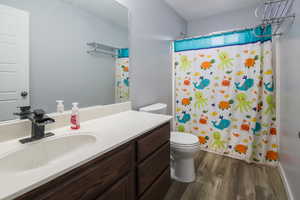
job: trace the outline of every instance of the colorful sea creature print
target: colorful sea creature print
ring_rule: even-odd
[[[185,79],[183,83],[185,86],[189,86],[191,84],[190,80],[186,79],[186,81]]]
[[[271,69],[269,69],[263,73],[266,75],[272,75],[273,74],[273,70]]]
[[[225,78],[222,82],[222,86],[227,87],[229,87],[231,83],[231,81],[226,79]]]
[[[248,149],[249,148],[245,145],[243,144],[240,144],[236,145],[234,149],[236,149],[234,150],[240,154],[246,154]]]
[[[190,61],[188,56],[184,55],[183,54],[180,58],[180,68],[182,71],[186,71],[190,69],[192,64],[192,61]]]
[[[229,127],[231,123],[230,120],[227,119],[223,119],[223,116],[220,117],[221,120],[220,120],[218,124],[216,121],[213,121],[211,122],[216,129],[223,130]]]
[[[200,91],[196,91],[195,94],[195,100],[194,107],[199,109],[202,108],[207,105],[207,103],[208,99],[204,97],[203,93]]]
[[[241,91],[246,91],[250,89],[252,86],[253,88],[254,83],[254,79],[250,78],[247,78],[247,76],[244,76],[243,79],[245,80],[243,84],[241,83],[235,82],[236,89],[240,90]]]
[[[121,66],[121,67],[123,70],[123,72],[129,72],[129,67],[124,65]]]
[[[197,136],[202,150],[212,152],[252,162],[257,162],[263,164],[276,165],[278,161],[279,142],[278,138],[280,134],[277,128],[275,97],[276,87],[275,80],[275,76],[272,64],[272,41],[266,41],[263,43],[251,43],[247,44],[195,50],[188,51],[174,52],[174,57],[176,64],[174,67],[175,85],[175,97],[176,101],[175,108],[175,130],[181,132],[190,133]]]
[[[272,95],[268,95],[266,98],[266,102],[268,107],[267,108],[265,112],[265,114],[273,115],[275,111],[276,105],[274,98],[274,96]]]
[[[129,87],[129,77],[128,77],[123,80],[123,81],[126,86]]]
[[[229,57],[229,54],[227,52],[223,51],[218,54],[218,58],[220,59],[220,63],[218,64],[218,68],[222,70],[224,70],[226,68],[233,66],[233,63],[234,59]]]
[[[244,65],[246,66],[244,67],[250,68],[254,67],[256,63],[256,62],[259,58],[259,56],[255,56],[254,58],[248,58],[246,59]]]
[[[245,72],[243,71],[238,71],[237,73],[236,71],[236,76],[241,76],[245,74]]]
[[[273,92],[274,90],[274,85],[273,80],[272,82],[264,83],[265,89],[270,92]]]
[[[184,124],[191,120],[191,115],[185,112],[183,112],[183,115],[181,119],[180,116],[177,116],[177,120],[179,123],[183,123]]]
[[[207,61],[202,62],[200,66],[202,68],[200,69],[206,70],[210,69],[215,62],[215,59],[211,59],[213,60]]]
[[[250,125],[247,123],[243,123],[242,125],[241,123],[240,130],[244,131],[248,131],[246,132],[250,131]]]
[[[203,114],[199,120],[199,124],[206,125],[208,121],[208,117],[207,116],[203,116]]]
[[[191,104],[192,98],[193,97],[188,97],[190,98],[183,98],[181,102],[182,102],[182,105],[187,106]]]
[[[179,125],[177,128],[178,131],[181,132],[185,132],[185,126],[183,125]]]
[[[272,135],[277,135],[277,129],[273,127],[271,127],[269,132],[271,136]]]
[[[254,129],[253,127],[252,130],[254,135],[259,132],[261,131],[262,127],[260,123],[258,122],[256,122],[255,125]]]
[[[209,139],[209,137],[207,136],[198,136],[199,143],[202,145],[206,144]]]
[[[203,90],[204,89],[210,85],[210,81],[209,79],[205,79],[202,77],[200,77],[198,82],[193,82],[194,87],[199,90]]]
[[[244,112],[248,112],[251,108],[252,102],[250,101],[248,101],[248,96],[244,93],[238,93],[236,97],[237,103],[236,107],[234,108],[237,110],[238,110],[243,113]]]
[[[278,152],[277,152],[270,150],[271,151],[267,151],[266,156],[266,160],[271,161],[277,161],[278,159]]]
[[[211,135],[214,135],[212,136],[214,140],[212,144],[211,143],[212,148],[219,149],[225,149],[225,145],[226,141],[223,141],[221,135],[221,133],[219,132],[215,132]]]
[[[218,105],[219,108],[224,111],[225,110],[227,110],[231,108],[231,104],[233,104],[233,100],[229,100],[231,101],[220,101]]]

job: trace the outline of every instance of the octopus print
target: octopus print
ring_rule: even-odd
[[[207,103],[208,99],[204,97],[203,93],[199,91],[196,91],[195,94],[195,105],[194,103],[195,108],[201,108],[207,105]]]
[[[219,69],[224,70],[226,68],[233,66],[233,63],[234,59],[229,57],[229,54],[227,52],[223,51],[219,53],[218,58],[220,59],[220,63],[218,65]]]
[[[273,96],[272,95],[268,95],[266,98],[267,108],[265,112],[265,114],[268,114],[273,115],[275,111],[276,104]]]
[[[221,133],[219,132],[214,132],[213,134],[213,138],[214,140],[212,144],[212,148],[219,149],[223,149],[225,148],[225,144],[226,142],[222,140]]]
[[[192,64],[192,61],[190,61],[188,56],[184,55],[183,54],[180,58],[180,68],[182,71],[186,71],[190,69]]]
[[[251,106],[252,102],[248,100],[248,96],[244,93],[238,93],[236,97],[237,103],[236,107],[235,109],[241,112],[248,112],[251,108]]]

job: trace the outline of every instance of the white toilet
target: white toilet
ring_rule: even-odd
[[[193,182],[195,179],[195,175],[194,156],[200,149],[198,137],[188,133],[176,132],[171,132],[170,145],[171,143],[171,175],[173,179],[182,182]],[[138,109],[141,111],[159,114],[166,114],[167,109],[167,105],[159,103]]]

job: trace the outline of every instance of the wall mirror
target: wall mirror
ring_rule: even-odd
[[[128,30],[128,10],[114,0],[28,0],[24,1],[16,0],[0,0],[0,121],[4,121],[18,118],[12,114],[18,111],[17,107],[29,105],[34,109],[41,108],[48,112],[56,112],[56,100],[63,100],[66,110],[71,108],[71,102],[79,102],[80,107],[110,104],[129,101],[129,53]]]

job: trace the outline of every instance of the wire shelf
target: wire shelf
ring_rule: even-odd
[[[96,54],[100,54],[107,55],[114,57],[117,57],[117,53],[116,52],[117,48],[116,48],[102,44],[94,42],[90,42],[92,43],[87,43],[87,44],[90,48],[90,50],[87,50],[87,53],[92,55]]]
[[[255,16],[259,18],[261,18],[262,23],[257,26],[259,26],[263,28],[265,28],[270,25],[272,26],[272,34],[265,34],[257,35],[254,31],[253,33],[257,37],[262,37],[279,36],[284,34],[289,30],[291,25],[293,25],[294,22],[296,17],[295,13],[292,13],[292,10],[294,3],[295,0],[266,0],[262,2],[262,3],[255,11]]]

